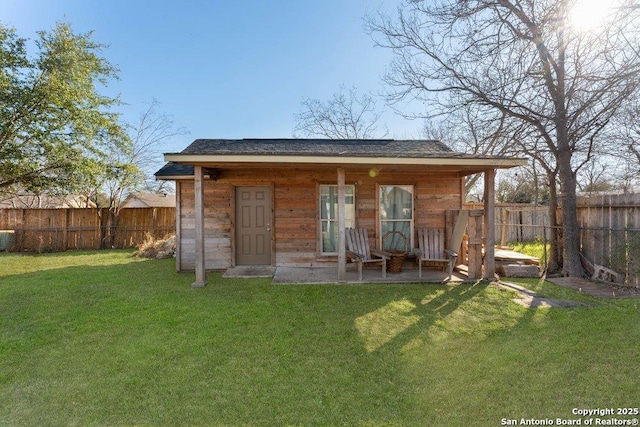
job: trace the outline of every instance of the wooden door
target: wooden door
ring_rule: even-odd
[[[236,265],[271,265],[271,191],[270,187],[236,187]]]

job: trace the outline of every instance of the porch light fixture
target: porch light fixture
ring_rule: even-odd
[[[203,171],[204,175],[208,175],[211,180],[217,181],[221,174],[221,171],[217,169],[213,168],[203,168]]]

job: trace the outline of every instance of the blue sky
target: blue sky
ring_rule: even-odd
[[[384,89],[381,79],[391,60],[391,52],[374,46],[372,39],[363,29],[363,17],[380,11],[393,12],[399,0],[338,0],[210,1],[120,0],[100,1],[78,0],[1,0],[0,5],[0,21],[16,28],[20,37],[35,38],[38,30],[51,29],[56,21],[68,20],[76,32],[94,31],[93,40],[109,45],[102,55],[120,69],[120,80],[111,84],[107,93],[118,94],[127,105],[120,109],[125,120],[134,123],[154,98],[159,102],[161,110],[173,116],[174,123],[187,129],[190,133],[177,139],[161,151],[180,151],[195,138],[291,137],[296,114],[304,97],[327,99],[343,84],[347,88],[355,85],[359,92],[381,93]],[[420,122],[406,120],[388,111],[381,120],[389,130],[389,138],[419,138]]]

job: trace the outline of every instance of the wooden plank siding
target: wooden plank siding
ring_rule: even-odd
[[[318,185],[337,185],[337,169],[332,167],[308,167],[301,168],[277,169],[252,169],[248,167],[236,169],[223,169],[216,180],[204,179],[205,231],[205,269],[225,269],[234,265],[234,187],[239,186],[271,186],[273,201],[273,218],[272,231],[274,255],[273,261],[276,266],[309,267],[323,267],[337,264],[337,256],[321,256],[319,246],[319,214]],[[414,185],[414,229],[423,228],[446,228],[445,211],[462,208],[461,177],[454,173],[404,172],[381,171],[375,178],[369,176],[368,170],[350,170],[346,166],[345,185],[355,185],[356,227],[367,228],[371,247],[379,248],[381,239],[378,221],[377,197],[378,185]],[[179,202],[180,269],[187,271],[195,269],[195,218],[193,181],[179,181]]]
[[[208,180],[203,180],[205,209],[204,214],[205,236],[205,268],[210,270],[230,267],[231,253],[231,206],[233,185]],[[180,186],[179,208],[180,214],[180,258],[182,270],[195,270],[195,197],[193,181],[181,181]]]

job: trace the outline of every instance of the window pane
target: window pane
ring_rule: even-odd
[[[338,203],[337,186],[320,186],[320,219],[337,219]],[[354,203],[354,190],[353,186],[345,186],[345,205],[347,213],[347,218],[349,218],[350,211],[353,207]]]
[[[320,190],[321,192],[321,200],[320,204],[321,214],[321,219],[335,219],[337,211],[337,192],[334,192],[334,187],[326,186],[321,186]]]
[[[411,221],[381,221],[381,234],[383,237],[390,231],[401,232],[407,239],[407,250],[411,250],[412,246],[411,237]],[[391,233],[383,240],[383,250],[392,250],[403,251],[405,250],[404,239],[397,233]]]
[[[322,247],[321,251],[328,253],[337,253],[338,232],[337,221],[322,221]],[[354,222],[351,220],[346,220],[346,228],[354,227]]]
[[[413,197],[411,187],[403,186],[380,186],[380,217],[382,220],[389,219],[412,219],[413,206]]]
[[[337,186],[333,185],[320,185],[320,211],[321,233],[321,240],[320,244],[322,253],[337,253],[338,229],[338,223],[337,219],[338,207]],[[355,221],[354,186],[345,186],[345,227],[355,227]]]
[[[402,233],[407,240],[407,244],[406,249],[410,252],[413,248],[412,236],[413,226],[413,186],[379,186],[380,214],[380,220],[381,238],[383,238],[382,247],[385,250],[396,250],[401,251],[405,250],[404,239],[398,233]],[[384,238],[385,234],[392,231],[397,233],[390,233],[385,240]]]
[[[337,229],[334,221],[322,221],[322,252],[337,252]]]

